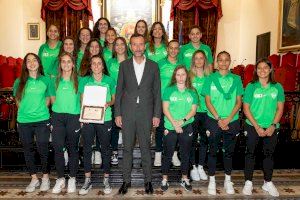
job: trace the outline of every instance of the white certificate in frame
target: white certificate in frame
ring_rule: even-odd
[[[81,112],[79,121],[81,122],[88,123],[97,123],[102,124],[104,123],[105,111],[107,89],[106,87],[98,86],[85,86],[84,91],[82,103]]]

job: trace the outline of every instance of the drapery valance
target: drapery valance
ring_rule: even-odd
[[[46,16],[46,10],[52,11],[56,11],[61,9],[63,7],[65,12],[65,16],[67,16],[67,11],[68,7],[74,10],[78,11],[82,10],[86,10],[88,13],[89,19],[92,20],[92,12],[90,0],[43,0],[42,3],[41,13],[41,17],[45,22]]]
[[[213,8],[216,8],[217,10],[217,16],[219,20],[222,16],[222,11],[221,4],[220,0],[174,0],[172,1],[171,14],[171,20],[174,20],[174,13],[175,9],[184,10],[188,10],[192,8],[195,8],[195,24],[198,25],[199,25],[199,10],[205,10]]]

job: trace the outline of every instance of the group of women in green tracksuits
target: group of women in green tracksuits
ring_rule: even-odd
[[[160,71],[162,102],[161,122],[156,132],[156,149],[154,165],[161,166],[162,172],[161,189],[165,191],[169,188],[168,178],[171,162],[175,165],[174,152],[179,151],[181,159],[181,186],[189,192],[192,188],[188,176],[196,181],[209,179],[208,194],[216,196],[216,185],[215,176],[217,157],[220,141],[224,141],[222,147],[225,172],[224,188],[227,194],[235,194],[231,178],[232,164],[236,138],[240,131],[239,112],[243,103],[243,110],[246,117],[245,132],[247,146],[245,156],[245,184],[242,194],[251,195],[253,188],[252,182],[255,159],[255,150],[259,141],[262,140],[264,157],[263,163],[264,179],[263,189],[273,196],[279,196],[278,191],[272,182],[273,162],[273,155],[277,140],[280,119],[283,113],[284,93],[282,86],[274,81],[274,68],[267,59],[261,59],[256,63],[253,80],[244,91],[241,78],[230,72],[231,55],[224,50],[216,56],[216,72],[212,69],[213,60],[210,48],[200,41],[202,36],[201,29],[196,26],[192,27],[189,33],[190,42],[180,47],[178,40],[169,41],[162,22],[154,22],[147,38],[148,26],[144,20],[138,20],[134,31],[144,36],[147,42],[145,54],[146,58],[157,62]],[[49,25],[47,32],[47,42],[41,46],[38,55],[29,52],[24,59],[21,76],[15,82],[13,89],[18,108],[17,120],[20,137],[23,145],[26,164],[32,179],[25,191],[32,192],[38,187],[43,191],[47,191],[50,187],[48,161],[48,146],[51,129],[52,143],[54,148],[57,177],[56,183],[52,190],[53,193],[60,193],[66,186],[68,194],[76,191],[76,178],[79,157],[78,148],[80,135],[83,140],[83,157],[85,181],[78,194],[85,195],[92,188],[91,175],[91,160],[95,136],[102,156],[104,173],[103,181],[105,194],[109,194],[112,190],[109,179],[110,164],[118,164],[118,139],[119,131],[115,125],[113,107],[120,63],[130,57],[131,51],[124,38],[119,37],[106,18],[100,18],[95,25],[93,32],[87,28],[80,28],[76,39],[67,36],[63,41],[59,41],[59,31],[56,25]],[[101,86],[107,88],[106,110],[104,124],[80,123],[81,100],[85,86]],[[40,155],[43,175],[41,183],[38,179],[34,156],[34,137]],[[66,182],[64,155],[67,148],[69,156],[69,176]],[[207,156],[208,177],[204,169],[206,165]],[[196,148],[197,141],[201,147]],[[49,106],[52,110],[50,118]],[[197,160],[194,155],[200,155]]]

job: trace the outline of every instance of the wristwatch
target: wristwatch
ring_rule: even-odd
[[[278,123],[272,123],[271,125],[275,127],[277,130],[279,128],[280,124]]]

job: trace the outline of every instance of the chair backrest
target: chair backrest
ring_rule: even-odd
[[[245,88],[248,84],[249,83],[252,81],[255,67],[255,65],[251,64],[249,64],[245,67],[244,72],[244,80],[243,84]]]
[[[296,64],[297,54],[296,54],[289,52],[288,53],[282,56],[282,60],[281,65],[283,67],[288,67],[286,68],[292,67],[296,67]]]
[[[297,56],[296,63],[296,67],[299,73],[300,71],[300,53],[298,53]]]
[[[6,57],[2,55],[0,55],[0,65],[1,65],[7,62]]]
[[[281,58],[279,54],[273,54],[268,57],[268,58],[272,64],[274,68],[276,68],[280,66],[280,60]]]
[[[289,67],[291,68],[287,68],[286,71],[285,78],[285,82],[283,86],[285,91],[296,91],[298,89],[299,85],[299,77],[296,75],[298,75],[297,70],[297,68],[293,67]]]
[[[22,68],[23,59],[21,58],[17,58],[16,61],[15,71],[14,69],[15,73],[15,78],[19,78],[21,74]]]
[[[275,81],[281,83],[281,84],[284,88],[286,78],[286,74],[287,70],[285,67],[279,67],[275,69]]]

